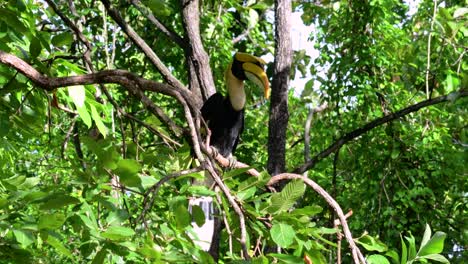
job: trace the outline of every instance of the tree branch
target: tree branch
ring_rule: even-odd
[[[207,100],[210,96],[216,92],[208,56],[204,48],[202,43],[199,24],[200,24],[199,4],[199,0],[181,0],[183,24],[185,30],[186,38],[189,43],[185,56],[189,67],[190,85],[191,90],[199,94],[195,94],[203,101]]]
[[[171,40],[185,50],[189,48],[186,41],[175,32],[174,31],[170,29],[154,16],[152,12],[145,6],[142,4],[140,0],[131,0],[131,3],[143,14],[163,33]]]
[[[338,203],[320,186],[312,180],[305,176],[289,173],[283,173],[272,177],[267,184],[268,186],[272,186],[282,180],[287,180],[297,179],[301,180],[315,191],[324,198],[327,203],[334,209],[342,225],[344,234],[349,244],[352,254],[355,263],[366,263],[365,259],[357,246],[354,241],[348,225],[346,219],[346,217]]]
[[[303,173],[308,170],[314,167],[318,162],[327,157],[332,153],[339,149],[342,146],[352,140],[366,133],[376,127],[402,117],[411,113],[419,110],[422,108],[438,104],[443,102],[455,100],[458,97],[464,97],[468,96],[468,90],[464,89],[460,90],[447,95],[438,97],[433,99],[429,99],[408,107],[396,112],[382,117],[368,123],[362,127],[350,132],[346,134],[310,160],[302,165],[293,170],[296,173]]]
[[[108,0],[101,0],[109,14],[114,20],[134,43],[135,45],[139,47],[161,74],[166,82],[167,82],[172,86],[176,87],[180,89],[186,89],[184,85],[176,78],[172,74],[170,71],[163,63],[160,59],[142,38],[135,32],[131,26],[127,24],[123,18],[117,10],[118,9],[113,8]]]
[[[190,91],[183,89],[179,89],[166,84],[152,81],[139,77],[134,74],[124,70],[106,70],[94,73],[76,76],[62,77],[55,78],[46,76],[40,73],[29,64],[17,57],[0,50],[0,63],[13,67],[32,81],[42,88],[48,91],[52,91],[57,88],[76,85],[99,84],[113,83],[121,85],[138,97],[145,106],[157,117],[166,117],[162,121],[166,124],[174,134],[179,138],[182,133],[182,129],[178,126],[168,117],[163,113],[159,113],[160,109],[148,98],[143,93],[144,90],[157,92],[163,94],[173,97],[177,99],[176,95],[181,94],[189,103],[193,103]]]

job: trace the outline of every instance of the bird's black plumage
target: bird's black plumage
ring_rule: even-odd
[[[242,133],[244,126],[244,109],[237,111],[233,108],[228,96],[224,97],[219,92],[211,96],[204,104],[201,110],[202,116],[207,123],[208,121],[208,126],[211,132],[210,145],[216,148],[221,155],[227,157],[235,151],[239,140],[240,134]]]

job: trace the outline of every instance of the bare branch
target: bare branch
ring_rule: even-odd
[[[133,29],[130,25],[128,25],[120,14],[117,9],[113,8],[108,0],[101,0],[109,14],[114,20],[134,43],[134,44],[138,46],[147,57],[158,70],[166,81],[172,86],[176,87],[180,89],[186,89],[184,85],[176,78],[175,78],[170,71],[163,63],[160,59],[149,46]]]
[[[348,242],[351,249],[352,255],[355,263],[366,263],[365,259],[357,246],[354,241],[346,220],[346,217],[338,203],[320,186],[312,180],[304,176],[296,174],[288,173],[283,173],[272,177],[266,185],[271,186],[282,180],[287,180],[297,179],[301,180],[315,191],[324,198],[327,203],[333,208],[337,215],[340,220],[343,230],[345,236]]]
[[[431,99],[426,100],[393,113],[374,120],[368,123],[362,127],[350,132],[346,134],[310,160],[302,165],[298,167],[293,171],[296,173],[303,173],[308,170],[314,167],[318,162],[327,157],[332,153],[339,149],[342,146],[352,140],[366,133],[376,127],[402,117],[411,113],[419,110],[426,107],[438,104],[443,102],[452,101],[458,97],[464,97],[468,96],[468,90],[462,89],[458,91],[447,95]]]
[[[241,41],[242,39],[250,34],[250,31],[255,27],[248,27],[246,30],[236,37],[231,41],[233,45]]]
[[[185,50],[189,48],[186,41],[175,32],[174,31],[170,29],[154,16],[152,12],[146,7],[142,4],[140,0],[131,0],[131,3],[143,14],[162,32],[171,40]]]

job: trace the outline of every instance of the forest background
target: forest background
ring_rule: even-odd
[[[410,14],[408,3],[396,0],[336,1],[188,1],[136,0],[120,1],[10,0],[0,2],[0,258],[2,263],[213,263],[268,263],[274,261],[289,263],[329,263],[333,262],[408,263],[419,261],[466,263],[467,224],[467,129],[467,1],[420,1]],[[267,72],[272,82],[272,99],[266,102],[249,83],[245,127],[236,155],[239,162],[235,169],[226,169],[222,157],[212,158],[204,143],[203,128],[198,109],[215,90],[225,93],[222,75],[236,50],[268,59]],[[217,201],[225,227],[222,232],[219,254],[201,251],[189,237],[192,218],[200,225],[205,220],[196,206],[191,217],[187,209],[188,198],[211,195]],[[310,40],[318,54],[312,58],[305,50],[291,50],[292,12],[299,12],[303,24],[313,26]],[[193,185],[192,181],[206,176],[214,178],[221,191]],[[291,87],[290,78],[297,76],[307,78],[302,87]]]

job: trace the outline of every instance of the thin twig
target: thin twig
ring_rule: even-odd
[[[188,43],[174,31],[168,28],[165,24],[155,17],[151,11],[145,6],[142,4],[140,0],[131,0],[132,5],[136,8],[144,15],[162,32],[171,40],[185,50],[187,50],[189,47]]]
[[[436,17],[437,9],[437,0],[434,0],[434,7],[433,14],[428,37],[427,57],[426,79],[426,93],[427,99],[430,99],[429,82],[430,65],[431,49],[431,42],[433,29]]]
[[[161,179],[155,184],[148,189],[144,194],[143,207],[142,211],[140,215],[135,222],[139,223],[143,221],[144,223],[145,221],[145,216],[147,212],[151,209],[154,203],[157,194],[159,190],[162,185],[170,180],[178,177],[187,175],[189,174],[198,172],[202,170],[201,166],[187,170],[177,172],[173,173],[167,175]]]
[[[341,223],[339,219],[335,219],[334,222],[334,228],[338,230],[337,234],[337,264],[341,264],[341,244],[343,235],[338,229],[338,226],[342,224]],[[345,215],[345,219],[348,219],[353,213],[353,211],[351,210]]]
[[[73,133],[74,127],[78,117],[78,115],[74,115],[76,116],[73,116],[70,127],[65,136],[64,142],[62,143],[61,150],[61,155],[62,159],[66,159],[65,154],[64,154],[67,147],[69,141]]]
[[[230,227],[227,217],[225,213],[222,214],[223,218],[223,221],[225,225],[226,231],[228,235],[228,241],[229,249],[229,253],[233,254],[233,234]],[[222,202],[221,197],[219,194],[219,192],[216,192],[216,198],[218,202],[218,204],[222,205]]]

